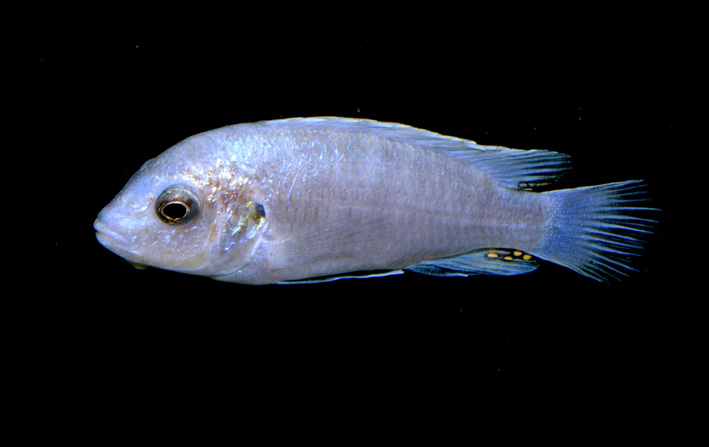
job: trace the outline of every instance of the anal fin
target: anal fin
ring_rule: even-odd
[[[423,274],[439,276],[458,276],[481,275],[501,275],[508,276],[528,273],[536,269],[538,265],[531,255],[522,252],[518,250],[490,249],[485,249],[450,258],[428,261],[410,266],[405,269]]]

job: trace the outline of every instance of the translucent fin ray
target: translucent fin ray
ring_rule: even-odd
[[[314,118],[292,118],[283,120],[267,121],[259,124],[271,127],[286,126],[290,129],[300,126],[308,130],[315,130],[349,132],[363,132],[393,141],[402,142],[437,151],[455,158],[460,161],[474,165],[490,175],[506,187],[514,189],[528,189],[547,184],[559,178],[570,167],[568,155],[551,151],[538,149],[524,150],[514,149],[498,146],[480,145],[473,141],[444,135],[396,123],[382,122],[371,120],[330,117],[316,117]]]
[[[406,267],[406,270],[429,275],[442,276],[464,276],[486,274],[507,276],[527,273],[536,269],[538,265],[531,255],[515,250],[487,249],[465,254],[455,257],[429,261]]]
[[[553,191],[543,193],[553,198],[557,209],[547,233],[534,253],[541,258],[563,265],[581,274],[600,281],[627,276],[628,272],[637,271],[633,265],[649,236],[656,221],[649,216],[660,210],[649,207],[645,195],[647,186],[641,181],[628,181],[595,186]]]

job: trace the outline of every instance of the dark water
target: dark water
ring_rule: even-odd
[[[389,36],[347,37],[315,49],[252,41],[236,46],[222,40],[219,47],[185,38],[167,39],[131,33],[98,40],[49,39],[31,51],[33,123],[40,129],[47,195],[41,213],[53,216],[44,224],[35,263],[53,293],[29,298],[38,326],[26,351],[39,358],[114,361],[124,364],[172,359],[189,365],[227,365],[244,375],[239,381],[299,384],[301,379],[332,384],[334,396],[356,397],[355,389],[375,389],[365,399],[389,398],[422,406],[471,400],[489,383],[499,378],[557,378],[587,385],[575,392],[586,397],[614,395],[603,384],[624,383],[629,402],[648,401],[645,389],[683,360],[677,349],[695,330],[684,318],[688,303],[676,282],[678,269],[671,256],[677,209],[671,156],[678,133],[676,82],[670,69],[658,68],[656,49],[639,48],[630,56],[588,43],[571,55],[553,41],[499,52],[476,48],[466,37],[393,39]],[[411,275],[303,286],[243,286],[156,270],[138,271],[96,243],[91,225],[96,215],[143,162],[191,134],[238,122],[315,115],[349,116],[399,122],[480,142],[518,148],[543,148],[571,154],[574,169],[560,187],[580,186],[638,178],[648,180],[655,204],[663,209],[662,221],[636,274],[621,283],[601,284],[546,262],[536,272],[518,277],[435,278]]]

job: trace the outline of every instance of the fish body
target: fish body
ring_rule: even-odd
[[[403,269],[443,276],[464,276],[484,273],[508,275],[530,272],[538,266],[532,256],[555,262],[598,280],[625,274],[650,221],[638,216],[648,209],[637,202],[642,184],[636,181],[538,193],[532,187],[552,181],[569,168],[567,155],[543,150],[526,151],[479,144],[399,124],[329,117],[299,118],[234,125],[199,134],[182,141],[143,166],[110,204],[100,212],[95,224],[99,243],[133,263],[207,276],[226,281],[250,284],[293,282],[349,277],[348,272],[399,272]]]

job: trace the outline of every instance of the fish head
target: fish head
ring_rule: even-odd
[[[106,248],[135,265],[148,266],[198,275],[217,277],[234,273],[247,264],[255,252],[267,225],[265,209],[249,191],[247,177],[224,167],[217,162],[208,169],[185,156],[168,151],[157,158],[146,162],[118,194],[99,214],[94,224],[98,241]]]

